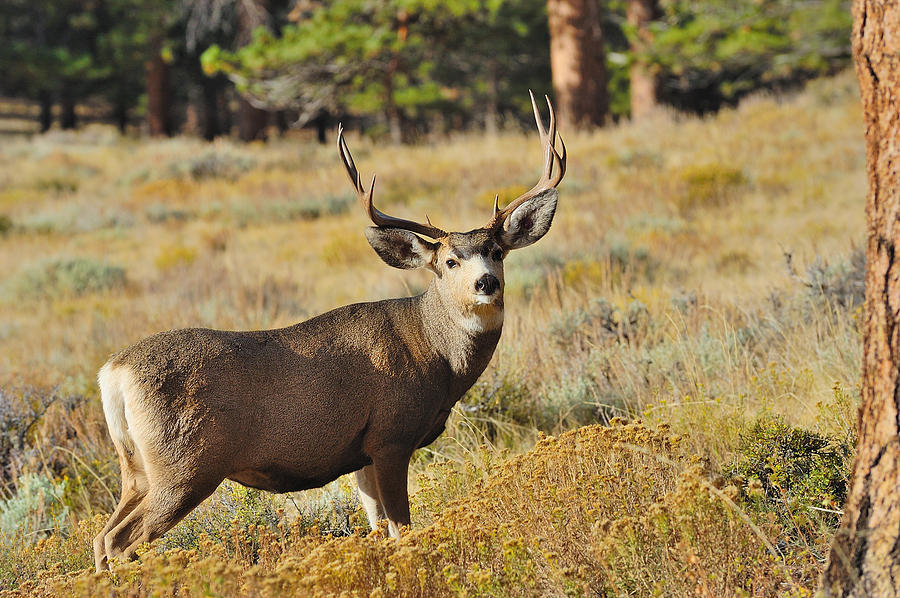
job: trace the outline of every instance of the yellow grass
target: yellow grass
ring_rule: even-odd
[[[707,119],[666,114],[589,133],[563,131],[571,158],[553,227],[544,240],[507,258],[507,318],[500,347],[489,369],[455,412],[445,435],[415,457],[416,531],[398,544],[369,537],[329,538],[309,532],[316,525],[344,533],[363,521],[347,481],[290,498],[246,495],[227,485],[162,542],[182,553],[151,552],[111,577],[65,580],[57,575],[91,564],[85,538],[118,493],[114,456],[104,430],[94,374],[110,353],[155,331],[186,326],[244,329],[284,326],[340,305],[418,292],[428,284],[428,274],[388,269],[368,247],[362,234],[367,221],[351,197],[335,148],[282,140],[250,147],[223,141],[122,139],[104,128],[7,141],[0,148],[0,214],[12,223],[0,239],[0,386],[26,416],[52,388],[61,397],[23,434],[27,447],[10,444],[2,478],[6,501],[26,471],[69,480],[54,533],[38,532],[51,559],[11,552],[25,564],[0,566],[0,589],[37,577],[28,593],[86,592],[96,583],[147,596],[157,584],[179,581],[190,593],[285,592],[422,595],[555,595],[599,592],[667,595],[804,592],[811,587],[830,528],[820,527],[814,548],[775,558],[767,546],[788,533],[766,519],[774,510],[750,505],[746,479],[725,494],[709,481],[740,461],[744,435],[755,420],[776,415],[789,424],[844,441],[852,440],[860,348],[858,294],[850,256],[863,241],[865,181],[861,115],[852,74],[846,73],[789,98],[758,97]],[[364,177],[378,172],[377,205],[398,217],[430,218],[444,229],[468,230],[486,222],[494,193],[511,198],[538,177],[538,137],[530,130],[496,136],[460,135],[431,146],[391,147],[352,135],[349,141]],[[659,487],[626,486],[631,507],[622,507],[594,482],[612,474],[604,468],[568,471],[554,440],[511,462],[502,449],[523,453],[534,445],[539,430],[554,434],[614,417],[639,418],[679,435],[677,452],[654,445],[644,464],[662,477]],[[542,481],[518,464],[551,461],[557,474],[589,481],[588,488],[545,482],[564,493],[545,504],[537,491]],[[215,517],[216,508],[236,515],[238,526],[261,525],[255,552],[242,554],[227,541],[229,522]],[[607,442],[612,432],[592,427],[578,434],[605,439],[577,459],[615,461],[636,440]],[[656,512],[676,522],[694,513],[698,528],[659,527]],[[471,509],[475,518],[456,523],[453,508]],[[326,567],[356,572],[334,581]],[[441,481],[433,481],[435,462],[445,462]],[[659,555],[652,566],[639,560],[641,553]],[[716,567],[742,554],[746,564]],[[500,534],[483,541],[478,526]],[[784,252],[793,255],[794,277],[787,267]],[[214,569],[216,587],[202,589]],[[692,470],[691,455],[706,464]]]

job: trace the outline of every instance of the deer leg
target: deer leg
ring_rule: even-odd
[[[153,488],[127,516],[104,537],[104,545],[109,559],[116,558],[134,559],[136,550],[143,544],[155,540],[169,530],[216,489],[217,484],[198,487],[188,491],[179,488],[163,487]]]
[[[360,502],[364,508],[371,528],[374,530],[379,522],[385,518],[385,512],[378,498],[378,494],[374,466],[370,465],[355,472],[355,476],[357,483]]]
[[[118,504],[102,531],[93,539],[96,572],[100,572],[109,568],[108,557],[104,540],[106,535],[134,510],[146,495],[146,480],[139,480],[135,477],[123,475],[122,493]]]
[[[404,453],[386,455],[378,459],[373,459],[373,464],[379,499],[388,523],[389,532],[392,537],[399,538],[401,526],[410,526],[410,514],[407,487],[407,478],[410,454]]]
[[[109,568],[105,542],[105,536],[133,511],[146,495],[148,490],[147,478],[142,465],[140,458],[134,455],[129,455],[122,447],[116,446],[119,457],[122,485],[120,500],[101,532],[94,538],[93,543],[96,570],[100,572]]]

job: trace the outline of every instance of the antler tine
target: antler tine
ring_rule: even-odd
[[[361,179],[343,135],[343,127],[339,124],[337,144],[342,162],[358,197],[372,222],[379,227],[404,229],[424,235],[434,239],[446,237],[447,233],[441,229],[432,225],[426,216],[427,224],[419,223],[390,216],[377,209],[373,204],[374,187],[376,179],[374,175],[368,191],[363,187]]]
[[[537,127],[544,151],[543,170],[540,178],[534,187],[508,204],[503,210],[499,209],[497,198],[495,198],[493,215],[486,228],[491,229],[498,227],[514,210],[527,201],[547,190],[555,187],[561,182],[566,170],[567,151],[561,135],[557,134],[556,118],[555,111],[549,97],[544,95],[549,109],[549,125],[547,129],[544,128],[540,112],[532,92],[529,91],[531,101]],[[561,151],[556,150],[555,145],[558,136],[561,146]],[[554,164],[556,173],[554,174]]]

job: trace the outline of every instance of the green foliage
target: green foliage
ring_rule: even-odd
[[[223,179],[229,181],[234,181],[247,171],[251,170],[256,166],[255,162],[251,157],[230,151],[224,151],[212,148],[191,157],[187,160],[172,161],[168,169],[172,176],[189,178],[198,181],[210,179]]]
[[[128,108],[135,104],[143,87],[143,65],[151,51],[152,38],[167,34],[167,15],[172,13],[172,2],[152,2],[145,0],[116,0],[112,2],[87,3],[76,0],[39,0],[34,2],[11,0],[0,4],[0,35],[6,42],[0,48],[0,64],[5,75],[0,79],[0,89],[3,93],[51,101],[56,96],[73,101],[99,95],[117,106]]]
[[[723,205],[731,200],[742,187],[748,182],[741,169],[722,164],[712,163],[713,164],[692,165],[684,168],[677,173],[677,178],[683,187],[679,194],[675,198],[676,206],[682,210],[701,209]]]
[[[19,535],[35,540],[42,534],[53,529],[56,524],[65,520],[68,515],[68,507],[63,504],[63,498],[66,492],[67,482],[63,480],[53,480],[42,474],[32,473],[19,476],[15,494],[8,499],[0,501],[0,536],[7,541]]]
[[[413,0],[393,0],[375,3],[358,0],[343,0],[315,6],[297,23],[283,27],[278,38],[263,28],[256,31],[253,43],[232,52],[214,45],[201,56],[205,73],[226,73],[241,92],[274,108],[292,107],[301,110],[300,121],[305,122],[324,112],[348,111],[363,115],[383,113],[390,119],[398,110],[407,118],[422,120],[429,115],[446,115],[455,111],[480,120],[484,107],[498,113],[514,108],[519,112],[526,108],[524,92],[528,87],[547,88],[548,68],[547,34],[543,2],[516,3],[500,0],[480,4],[463,0],[441,3]]]
[[[851,18],[848,0],[817,0],[799,3],[788,0],[706,0],[702,2],[687,0],[666,0],[662,2],[663,17],[651,24],[652,42],[643,46],[643,50],[637,58],[653,65],[658,70],[662,100],[682,109],[702,112],[719,108],[724,103],[732,104],[751,91],[763,88],[778,88],[834,71],[850,63],[849,37]]]
[[[757,481],[762,501],[770,503],[775,511],[788,518],[794,510],[810,510],[828,515],[832,526],[837,524],[836,512],[841,509],[847,495],[852,449],[845,439],[834,438],[804,429],[789,426],[779,416],[757,420],[743,436],[739,460],[732,468],[732,472],[747,479],[753,489],[753,480]]]
[[[348,195],[336,195],[319,198],[284,200],[268,203],[261,206],[251,202],[236,202],[230,205],[236,222],[241,226],[263,222],[279,222],[301,220],[313,220],[326,216],[331,216],[346,213],[353,204],[353,199]]]
[[[0,238],[8,234],[13,228],[13,222],[11,218],[5,214],[0,214]]]
[[[120,288],[127,282],[124,268],[87,258],[52,259],[35,265],[24,270],[8,283],[7,288],[19,297],[28,298],[74,296]]]

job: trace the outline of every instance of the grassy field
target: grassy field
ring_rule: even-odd
[[[848,72],[789,97],[754,96],[737,108],[704,119],[668,114],[587,134],[563,130],[571,158],[553,228],[541,242],[507,258],[506,328],[492,365],[454,411],[446,434],[414,457],[411,482],[414,530],[398,542],[367,533],[348,478],[316,491],[276,497],[228,483],[138,560],[95,577],[90,542],[118,497],[117,463],[107,435],[94,376],[109,354],[155,331],[186,326],[246,329],[285,326],[342,304],[421,292],[429,276],[387,268],[368,247],[362,233],[368,222],[351,195],[334,147],[285,140],[251,146],[177,138],[157,141],[122,139],[104,127],[3,142],[0,151],[0,588],[16,595],[333,595],[364,596],[810,595],[841,509],[854,439],[860,355],[865,178],[861,115],[854,76]],[[429,146],[395,147],[350,137],[362,173],[379,173],[378,204],[394,215],[432,220],[446,230],[468,230],[487,222],[494,193],[509,200],[538,176],[539,144],[536,133],[511,132],[492,138],[464,134]]]

